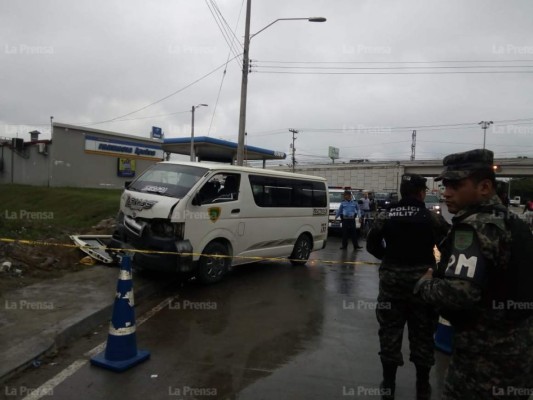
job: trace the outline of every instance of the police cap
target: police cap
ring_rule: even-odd
[[[417,174],[404,174],[403,176],[402,174],[402,179],[401,186],[405,187],[407,186],[418,189],[418,188],[423,189],[427,189],[426,185],[427,179]]]
[[[350,190],[345,190],[344,193],[344,195],[350,195],[351,197],[352,193]]]
[[[449,180],[459,180],[467,178],[473,173],[480,170],[492,170],[494,155],[492,151],[484,149],[476,149],[465,152],[450,154],[443,159],[444,170],[434,181],[439,181],[444,179]]]

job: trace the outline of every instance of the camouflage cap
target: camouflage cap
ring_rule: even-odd
[[[427,179],[420,175],[416,174],[403,174],[402,177],[401,186],[410,186],[415,188],[426,189],[427,189],[426,183]]]
[[[444,170],[434,181],[439,181],[444,179],[449,180],[460,180],[466,178],[476,171],[488,169],[492,170],[493,164],[494,154],[492,151],[484,149],[476,149],[465,152],[450,154],[443,159]]]

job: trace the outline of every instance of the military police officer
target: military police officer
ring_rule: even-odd
[[[416,282],[424,275],[428,268],[435,266],[434,246],[442,241],[448,232],[449,224],[439,215],[428,210],[424,203],[426,192],[426,179],[416,174],[404,174],[400,187],[401,199],[397,204],[392,204],[389,210],[379,214],[367,238],[367,250],[382,261],[379,271],[380,282],[379,286],[378,305],[376,313],[379,324],[380,356],[383,368],[383,381],[381,387],[383,399],[394,399],[396,369],[404,363],[401,351],[403,332],[406,323],[408,327],[411,353],[410,360],[415,364],[417,373],[417,399],[429,399],[431,390],[429,382],[429,372],[435,361],[433,335],[437,326],[438,315],[434,307],[429,305],[413,293]]]
[[[344,199],[341,203],[337,211],[335,219],[337,219],[340,215],[342,222],[342,247],[339,249],[346,249],[348,244],[348,239],[350,239],[353,245],[355,250],[362,248],[358,243],[356,225],[356,218],[361,218],[361,212],[357,203],[352,198],[352,194],[350,190],[345,190],[344,195]]]
[[[452,355],[444,387],[443,399],[467,399],[472,400],[503,399],[528,399],[533,393],[533,251],[533,238],[521,220],[514,218],[502,205],[495,191],[495,175],[493,169],[493,152],[483,149],[448,155],[443,161],[445,169],[437,179],[442,180],[445,187],[444,197],[449,211],[454,215],[452,229],[447,237],[438,271],[429,270],[416,285],[415,290],[425,301],[437,307],[443,317],[450,321],[455,331]]]

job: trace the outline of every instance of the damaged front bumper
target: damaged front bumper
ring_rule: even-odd
[[[134,268],[140,270],[144,270],[179,273],[185,273],[193,271],[193,248],[189,240],[181,240],[174,237],[161,236],[154,234],[148,223],[135,221],[131,218],[119,218],[117,225],[117,229],[113,235],[111,244],[121,248],[134,250],[133,263]]]

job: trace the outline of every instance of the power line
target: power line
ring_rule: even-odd
[[[424,64],[447,63],[495,63],[518,62],[533,62],[533,60],[522,60],[515,59],[511,60],[451,60],[429,61],[294,61],[278,60],[280,61],[253,60],[257,62],[267,63],[290,64]]]
[[[232,30],[224,23],[225,21],[219,12],[217,7],[213,4],[213,0],[204,0],[209,9],[223,37],[230,49],[234,56],[238,57],[239,51],[238,47],[234,44],[236,37]],[[236,61],[240,68],[240,59],[236,60]],[[237,43],[239,43],[237,39]]]
[[[445,71],[423,72],[306,72],[302,71],[298,72],[290,71],[265,71],[253,70],[254,73],[271,74],[307,75],[436,75],[459,74],[528,74],[533,73],[533,71]]]
[[[486,68],[486,69],[493,68],[533,68],[533,65],[504,65],[492,66],[488,65],[474,66],[414,66],[388,67],[315,67],[299,66],[255,65],[252,66],[256,68],[285,69],[302,69],[325,70],[405,70],[415,70],[422,69],[420,70],[433,69],[479,69]]]
[[[98,122],[92,123],[80,124],[81,126],[88,125],[94,125],[106,123],[114,121],[136,113],[143,110],[148,108],[165,100],[185,90],[204,79],[211,75],[226,65],[226,63],[222,64],[206,74],[187,85],[173,92],[168,95],[138,109],[123,115],[110,119]]]
[[[214,119],[217,108],[221,93],[223,85],[226,75],[227,71],[227,67],[231,53],[231,48],[227,55],[226,65],[225,69],[224,69],[216,100],[215,104],[211,117],[210,125],[209,126],[207,136],[211,135],[210,134]],[[235,27],[235,31],[237,29],[240,19],[244,3],[244,0],[242,0],[241,5],[237,19]]]
[[[232,30],[221,11],[218,6],[216,2],[216,0],[210,0],[212,5],[214,6],[218,14],[222,19],[225,25],[227,30],[231,33],[233,39],[240,47],[240,49],[244,49],[244,47],[240,42],[238,38],[235,33],[235,31],[237,28],[244,2],[244,0],[241,4],[241,7],[239,13],[239,17],[237,21],[237,26]]]

